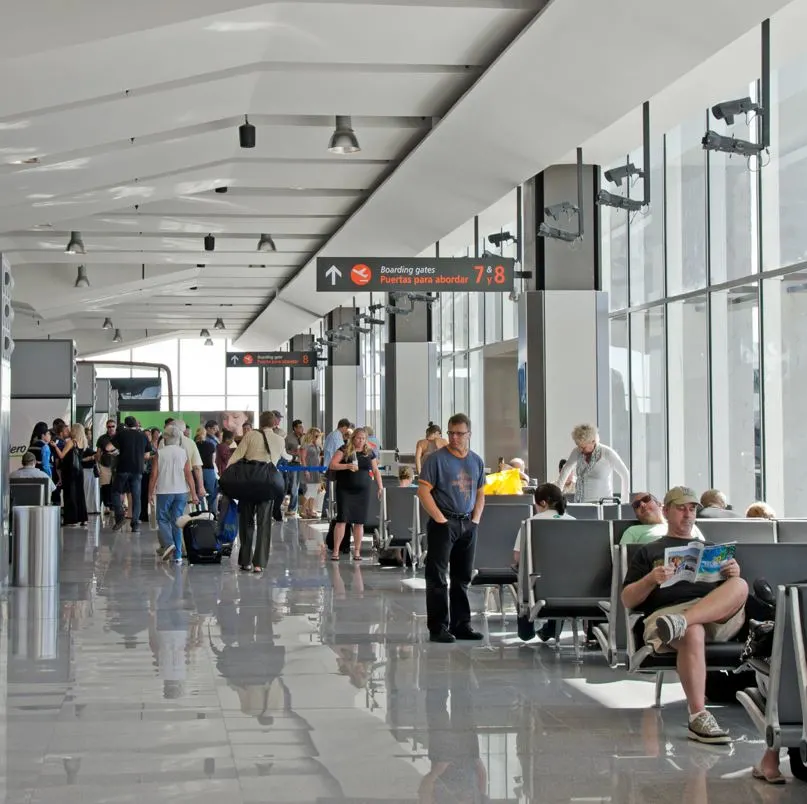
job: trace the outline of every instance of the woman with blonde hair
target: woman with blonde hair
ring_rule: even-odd
[[[745,512],[745,518],[761,518],[770,520],[774,520],[777,518],[774,509],[766,503],[762,501],[757,501],[750,505]]]
[[[336,485],[337,516],[334,532],[334,545],[331,560],[338,561],[340,545],[344,537],[346,525],[351,523],[354,540],[353,549],[353,560],[361,561],[361,545],[364,528],[368,515],[372,481],[373,478],[377,485],[379,500],[383,491],[383,485],[376,458],[368,443],[366,429],[359,427],[354,430],[347,443],[335,453],[328,468],[334,473]]]
[[[88,515],[99,515],[101,511],[100,502],[100,489],[98,471],[96,460],[96,451],[92,444],[91,434],[80,424],[75,424],[71,431],[71,435],[81,456],[83,489],[86,511]]]
[[[598,503],[601,499],[613,497],[613,473],[618,474],[621,480],[621,488],[622,498],[627,500],[630,493],[630,474],[620,456],[610,447],[600,442],[598,430],[593,424],[580,424],[575,427],[571,433],[575,446],[560,473],[557,484],[562,490],[573,471],[576,475],[576,485],[574,495],[574,503]]]
[[[307,469],[303,473],[302,484],[300,488],[300,513],[303,518],[310,519],[319,519],[319,514],[315,509],[322,478],[322,472]],[[303,466],[312,467],[320,466],[322,458],[321,451],[321,439],[323,434],[321,430],[315,427],[310,427],[301,440],[301,458],[303,462]]]
[[[87,447],[86,435],[83,425],[74,423],[70,429],[70,436],[60,465],[64,495],[63,522],[64,526],[77,525],[86,526],[88,517],[84,489],[84,454]]]

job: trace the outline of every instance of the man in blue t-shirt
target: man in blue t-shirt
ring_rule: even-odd
[[[470,627],[471,612],[468,597],[468,588],[472,578],[477,528],[486,499],[478,491],[485,483],[484,466],[481,457],[469,450],[470,420],[465,414],[457,413],[449,419],[447,432],[449,444],[428,456],[423,465],[419,479],[418,496],[430,519],[427,525],[428,544],[425,567],[427,622],[431,642],[451,643],[457,639],[481,640],[484,636]],[[450,594],[446,578],[450,566]]]

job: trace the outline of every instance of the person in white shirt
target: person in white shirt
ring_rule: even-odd
[[[47,478],[49,482],[49,490],[51,494],[57,489],[51,478],[47,473],[42,470],[36,468],[36,457],[34,453],[30,452],[25,452],[22,458],[22,467],[10,473],[9,478],[14,479],[26,478],[37,479]]]
[[[196,495],[201,499],[205,498],[206,494],[203,476],[203,463],[197,445],[190,437],[185,434],[187,430],[187,425],[183,420],[178,420],[172,423],[179,435],[179,440],[178,445],[183,448],[190,463],[193,478],[193,482],[189,484],[188,489],[190,493],[194,493],[194,486]]]
[[[164,433],[164,444],[153,458],[150,476],[149,498],[152,503],[156,503],[160,545],[157,552],[166,560],[174,552],[175,563],[182,564],[182,530],[176,523],[186,507],[189,488],[193,502],[199,502],[191,471],[191,466],[185,449],[180,446],[181,430],[174,424],[166,427]]]
[[[536,514],[530,519],[559,519],[572,520],[576,518],[566,513],[566,503],[565,498],[560,488],[554,484],[548,483],[537,486],[534,495]],[[518,566],[520,558],[520,543],[521,535],[520,531],[516,538],[513,550],[513,565]]]
[[[252,569],[256,574],[262,572],[266,565],[270,550],[272,514],[275,500],[270,500],[260,503],[239,501],[239,536],[240,540],[239,561],[240,568],[245,571]],[[228,467],[242,459],[254,461],[273,462],[276,466],[281,458],[291,461],[291,456],[285,451],[285,439],[273,431],[278,423],[272,410],[260,414],[259,429],[249,431],[243,438],[229,460]]]
[[[560,488],[564,488],[567,480],[573,472],[577,474],[574,503],[598,503],[601,499],[613,497],[613,473],[619,474],[621,482],[621,491],[623,499],[627,499],[630,492],[630,474],[620,456],[610,447],[600,442],[597,428],[590,424],[581,424],[574,428],[571,435],[576,445],[560,473],[557,484]]]

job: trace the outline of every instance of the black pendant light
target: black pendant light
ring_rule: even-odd
[[[245,121],[239,128],[239,139],[240,147],[246,149],[255,148],[256,144],[256,127],[249,123],[247,114],[245,116]]]

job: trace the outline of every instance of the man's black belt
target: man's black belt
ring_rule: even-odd
[[[440,511],[447,519],[452,519],[461,521],[468,520],[472,517],[470,513],[463,513]]]

